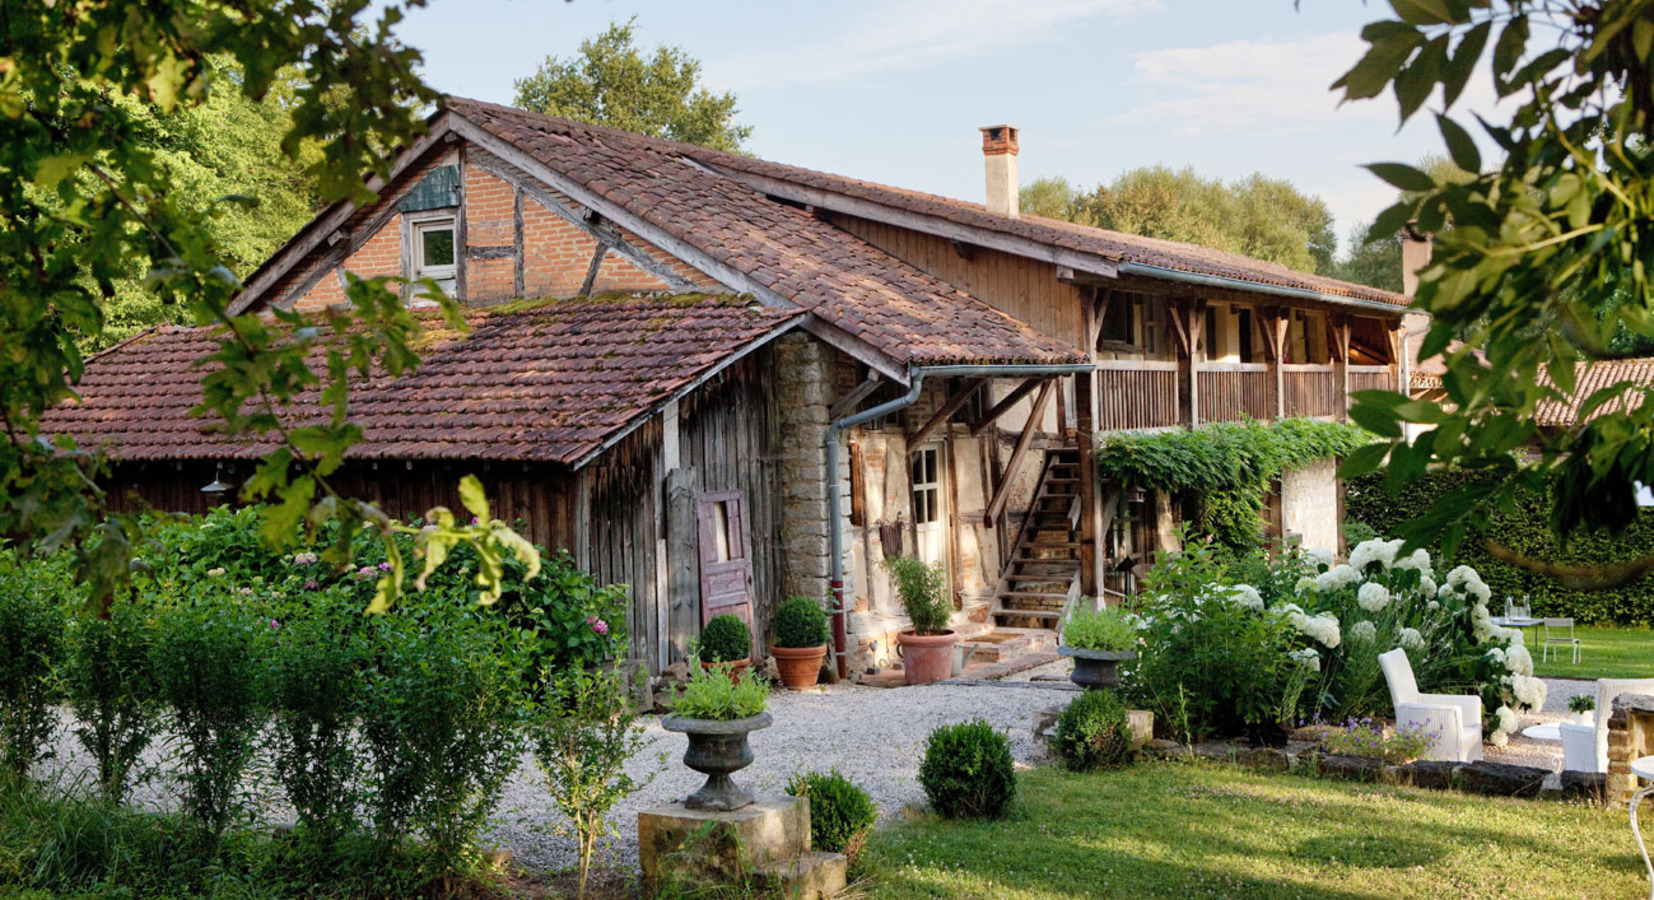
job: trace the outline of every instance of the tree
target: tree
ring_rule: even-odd
[[[1338,262],[1333,273],[1339,279],[1399,293],[1403,289],[1402,270],[1401,237],[1398,232],[1387,236],[1373,236],[1369,223],[1355,226],[1350,232],[1348,255]]]
[[[388,533],[399,528],[369,504],[339,495],[328,482],[361,432],[347,416],[351,374],[377,370],[393,377],[417,364],[418,324],[385,278],[352,281],[347,304],[314,321],[290,312],[230,314],[230,303],[241,287],[221,216],[249,201],[235,196],[202,202],[180,167],[154,139],[154,122],[187,126],[179,117],[212,104],[214,94],[239,92],[247,101],[262,101],[287,69],[295,72],[279,144],[323,202],[373,199],[363,173],[386,175],[394,157],[382,148],[410,143],[424,128],[419,108],[438,98],[414,73],[421,57],[392,36],[406,5],[355,0],[197,0],[149,5],[90,0],[74,4],[11,4],[2,24],[7,51],[0,93],[0,428],[0,532],[42,551],[72,547],[103,614],[130,574],[131,543],[141,535],[138,517],[109,515],[95,480],[103,461],[64,438],[48,442],[38,432],[42,411],[71,397],[83,366],[82,347],[102,344],[110,327],[108,304],[121,280],[142,272],[147,290],[184,310],[188,321],[217,328],[218,348],[204,360],[202,412],[221,419],[225,431],[275,443],[242,494],[274,502],[262,532],[271,543],[290,542],[301,528],[337,519],[340,540],[327,552],[335,563],[349,560],[351,537],[367,528]],[[480,551],[485,581],[506,551],[539,561],[516,533],[490,521],[480,486],[473,479],[461,484],[461,496],[482,522],[461,527],[446,513],[423,545],[427,573],[461,540]],[[288,414],[302,392],[318,387],[331,415],[324,424],[294,427]],[[405,559],[388,539],[393,571],[382,578],[376,608],[390,603],[403,580]],[[462,328],[457,309],[430,283],[424,288]]]
[[[516,81],[514,105],[532,111],[722,150],[738,151],[753,129],[735,121],[737,99],[733,93],[714,94],[698,84],[702,64],[678,47],[658,46],[648,58],[634,45],[635,16],[625,24],[613,23],[599,36],[581,42],[577,56],[566,61],[549,56],[534,74]]]
[[[1366,25],[1367,54],[1333,86],[1353,101],[1393,93],[1403,122],[1417,114],[1439,85],[1443,104],[1433,115],[1452,162],[1477,176],[1461,183],[1399,162],[1367,167],[1406,196],[1377,217],[1374,234],[1390,235],[1410,220],[1438,235],[1433,262],[1422,272],[1416,305],[1433,316],[1420,356],[1445,356],[1445,399],[1441,404],[1376,393],[1362,395],[1351,416],[1390,440],[1351,455],[1347,473],[1385,467],[1385,483],[1399,487],[1431,466],[1455,465],[1487,476],[1477,487],[1448,493],[1410,529],[1410,539],[1457,544],[1470,524],[1485,525],[1490,510],[1555,477],[1553,525],[1560,536],[1588,529],[1620,530],[1636,518],[1633,482],[1654,483],[1654,407],[1651,387],[1622,382],[1582,399],[1578,426],[1548,434],[1534,422],[1539,402],[1573,398],[1577,365],[1612,356],[1611,341],[1621,326],[1636,336],[1654,337],[1654,235],[1645,226],[1654,211],[1649,143],[1654,127],[1654,4],[1647,0],[1582,0],[1565,4],[1527,0],[1393,0],[1396,17]],[[1504,158],[1484,171],[1481,149],[1451,111],[1484,58],[1505,115],[1477,123]],[[1654,568],[1654,557],[1602,570],[1576,571],[1534,560],[1518,561],[1533,570],[1600,583],[1622,581]],[[1402,439],[1402,421],[1433,425],[1411,444]],[[1462,333],[1467,346],[1448,354],[1449,341]],[[1506,559],[1515,556],[1489,538],[1488,549]]]
[[[1324,273],[1332,271],[1337,242],[1331,213],[1320,199],[1303,194],[1287,181],[1267,178],[1260,174],[1229,183],[1201,176],[1189,168],[1178,170],[1157,166],[1131,170],[1085,194],[1076,190],[1064,179],[1039,179],[1023,189],[1024,209],[1031,213],[1122,232],[1189,243],[1239,253],[1309,272]]]

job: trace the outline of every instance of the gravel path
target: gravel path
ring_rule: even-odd
[[[1484,748],[1485,757],[1491,761],[1534,766],[1560,771],[1562,760],[1561,743],[1536,741],[1522,736],[1519,729],[1505,748],[1497,748],[1487,744]],[[1570,698],[1581,693],[1595,695],[1595,681],[1586,680],[1542,678],[1547,687],[1546,700],[1541,710],[1521,714],[1521,729],[1538,724],[1547,724],[1570,719],[1572,715],[1567,705]]]

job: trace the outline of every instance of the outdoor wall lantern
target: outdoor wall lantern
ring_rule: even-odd
[[[1146,501],[1147,497],[1147,493],[1146,489],[1140,486],[1134,486],[1127,490],[1126,499],[1128,504],[1137,505],[1143,505]]]
[[[221,478],[222,472],[222,463],[218,463],[216,468],[214,480],[200,490],[213,498],[217,498],[232,489],[232,485],[223,482]]]

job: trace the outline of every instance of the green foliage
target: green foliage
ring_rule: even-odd
[[[634,44],[635,16],[624,24],[614,22],[598,37],[582,41],[576,57],[565,61],[549,56],[534,74],[516,81],[514,105],[537,112],[722,150],[737,151],[752,129],[735,121],[737,99],[732,93],[714,94],[699,84],[702,64],[678,47],[659,46],[648,57]]]
[[[938,727],[930,734],[918,778],[932,807],[945,818],[995,819],[1003,816],[1016,796],[1017,782],[1008,739],[982,718],[963,723]]]
[[[938,635],[946,632],[952,611],[946,589],[946,573],[940,564],[928,564],[917,558],[900,555],[891,555],[884,558],[881,563],[895,580],[898,594],[915,633],[921,635]]]
[[[1094,610],[1076,609],[1062,625],[1061,638],[1063,644],[1076,649],[1116,651],[1134,650],[1138,639],[1136,623],[1118,606]]]
[[[52,674],[61,653],[65,615],[54,593],[65,583],[43,567],[18,567],[6,554],[0,557],[0,788],[7,783],[24,784],[32,764],[50,752],[48,740],[56,724],[52,709],[56,697]]]
[[[1654,281],[1646,261],[1654,257],[1654,235],[1641,225],[1654,216],[1654,196],[1647,190],[1654,107],[1649,91],[1622,87],[1648,84],[1654,73],[1654,21],[1646,4],[1595,0],[1565,5],[1499,0],[1484,4],[1396,3],[1397,18],[1372,23],[1361,33],[1370,50],[1335,84],[1349,101],[1394,94],[1402,122],[1412,119],[1440,85],[1443,104],[1431,113],[1453,163],[1476,176],[1461,182],[1398,163],[1375,163],[1368,168],[1405,195],[1375,220],[1373,234],[1387,236],[1411,220],[1437,236],[1432,263],[1421,272],[1416,306],[1432,314],[1419,356],[1443,358],[1447,371],[1440,401],[1413,401],[1372,392],[1359,395],[1354,414],[1389,441],[1387,459],[1378,450],[1350,461],[1351,476],[1385,467],[1387,484],[1399,489],[1437,465],[1458,466],[1488,476],[1476,491],[1446,494],[1400,534],[1451,551],[1471,530],[1498,541],[1493,514],[1551,481],[1552,529],[1563,538],[1602,529],[1618,534],[1637,523],[1632,482],[1654,483],[1654,404],[1644,403],[1649,386],[1625,382],[1579,398],[1587,424],[1569,429],[1541,429],[1536,416],[1545,402],[1571,400],[1578,383],[1578,364],[1609,356],[1621,326],[1636,336],[1654,336]],[[1476,70],[1491,75],[1501,112],[1478,124],[1500,154],[1486,161],[1462,120],[1452,118],[1455,103]],[[1432,425],[1411,444],[1403,439],[1402,421]],[[1620,571],[1599,578],[1610,585],[1627,577]],[[1541,559],[1524,558],[1542,572]]]
[[[776,646],[787,648],[807,648],[820,646],[826,643],[828,638],[826,613],[818,602],[806,597],[793,597],[778,606],[775,617]]]
[[[699,666],[690,666],[687,685],[673,687],[670,704],[674,714],[685,718],[724,721],[746,718],[758,714],[766,709],[769,685],[748,672],[740,672],[733,678],[721,671],[715,671]]]
[[[626,772],[624,764],[644,746],[643,731],[631,706],[623,679],[615,672],[575,670],[563,677],[533,726],[533,750],[552,801],[569,823],[567,828],[578,840],[578,898],[586,898],[591,865],[598,842],[618,835],[607,814],[616,804],[647,786],[659,769],[639,781]]]
[[[58,675],[66,704],[75,717],[77,741],[96,763],[100,798],[111,804],[122,802],[138,774],[136,767],[161,725],[161,710],[152,655],[156,631],[146,609],[133,601],[115,602],[105,619],[84,615],[68,615],[67,648]]]
[[[1227,547],[1244,553],[1261,545],[1264,524],[1260,513],[1271,483],[1285,471],[1326,459],[1344,456],[1368,444],[1373,436],[1355,426],[1309,419],[1285,419],[1267,425],[1254,421],[1207,425],[1194,429],[1147,433],[1121,433],[1110,435],[1096,451],[1100,473],[1123,484],[1139,485],[1181,496],[1195,504],[1196,535],[1214,537]]]
[[[1399,232],[1388,235],[1374,235],[1369,224],[1356,225],[1349,234],[1347,255],[1336,264],[1333,275],[1342,280],[1399,293],[1403,291],[1402,244]]]
[[[725,663],[749,659],[752,652],[752,638],[751,631],[743,620],[732,614],[722,614],[711,619],[702,630],[698,644],[698,655],[701,661],[709,663]]]
[[[808,798],[811,824],[811,845],[814,850],[855,856],[878,817],[877,808],[868,793],[834,769],[829,772],[805,772],[794,775],[786,787],[787,795]]]
[[[1116,693],[1106,690],[1089,690],[1082,693],[1065,707],[1056,725],[1055,749],[1064,766],[1074,771],[1089,771],[1105,768],[1117,768],[1129,762],[1131,755],[1131,735],[1126,704]]]
[[[1587,693],[1583,694],[1577,694],[1569,698],[1568,707],[1571,712],[1578,714],[1593,711],[1596,707],[1596,699],[1594,695]]]
[[[1548,512],[1556,500],[1544,485],[1513,491],[1510,502],[1488,509],[1484,522],[1467,530],[1464,541],[1449,555],[1440,544],[1425,544],[1444,568],[1463,563],[1477,570],[1493,592],[1495,609],[1502,611],[1503,597],[1530,597],[1535,615],[1572,617],[1582,624],[1654,624],[1654,595],[1645,579],[1602,587],[1591,578],[1555,579],[1514,565],[1492,554],[1483,539],[1491,537],[1518,556],[1587,570],[1612,568],[1654,554],[1654,520],[1643,512],[1619,534],[1581,533],[1559,541],[1551,527]],[[1478,496],[1497,489],[1477,472],[1451,470],[1426,473],[1391,491],[1379,473],[1349,479],[1346,484],[1346,516],[1382,533],[1398,534],[1445,499]]]
[[[1322,726],[1318,731],[1320,741],[1330,753],[1382,759],[1388,763],[1405,763],[1421,757],[1433,747],[1437,736],[1421,723],[1389,731],[1386,721],[1363,718],[1350,720],[1340,727]]]

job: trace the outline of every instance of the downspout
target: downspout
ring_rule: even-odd
[[[954,365],[909,367],[909,390],[901,397],[860,412],[851,414],[829,424],[823,441],[828,482],[830,590],[832,595],[832,626],[835,663],[839,678],[848,678],[846,617],[842,563],[843,537],[841,509],[843,486],[838,474],[840,433],[845,429],[896,412],[913,404],[920,396],[926,376],[1025,377],[1043,375],[1055,376],[1090,373],[1095,367],[1090,364],[1046,365]]]

